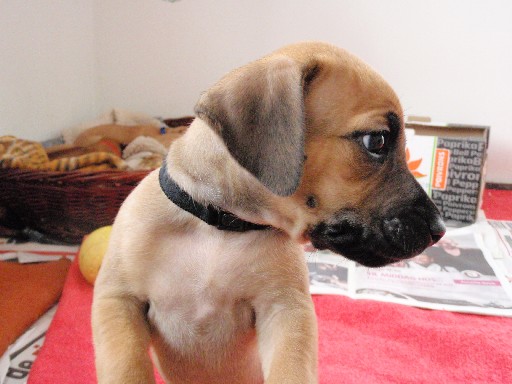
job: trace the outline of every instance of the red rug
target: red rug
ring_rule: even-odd
[[[512,190],[497,190],[485,189],[483,195],[482,208],[486,214],[488,219],[501,220],[512,220]]]
[[[512,383],[512,319],[499,317],[481,316],[420,309],[394,304],[363,300],[354,300],[340,296],[315,296],[314,300],[318,317],[320,358],[319,370],[320,384],[351,383],[357,384],[416,383]],[[82,278],[75,261],[70,270],[58,310],[49,330],[44,344],[29,376],[29,384],[47,384],[51,383],[68,384],[95,383],[94,367],[90,323],[90,309],[92,297],[92,287]],[[512,219],[512,192],[486,191],[484,205],[488,218],[503,219]],[[508,216],[502,216],[502,212],[508,212]]]

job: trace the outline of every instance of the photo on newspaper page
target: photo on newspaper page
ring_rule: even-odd
[[[372,269],[357,265],[355,269],[355,276],[356,296],[369,297],[384,296],[386,301],[402,302],[411,305],[435,309],[442,309],[465,312],[494,314],[512,316],[512,300],[492,266],[492,258],[485,254],[485,248],[472,232],[454,231],[447,235],[435,245],[426,249],[423,253],[411,259],[402,261],[383,268]]]
[[[310,246],[305,248],[305,253],[309,271],[310,291],[313,294],[342,294],[349,295],[349,271],[354,263],[329,251],[316,250]]]

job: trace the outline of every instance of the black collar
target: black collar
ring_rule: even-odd
[[[243,232],[251,230],[260,230],[270,228],[270,226],[252,223],[245,221],[230,213],[222,210],[210,204],[205,206],[193,200],[191,196],[179,187],[178,184],[168,175],[166,162],[165,159],[159,173],[159,180],[161,189],[172,202],[182,209],[192,214],[208,224],[214,226],[220,230],[227,230],[239,232]]]

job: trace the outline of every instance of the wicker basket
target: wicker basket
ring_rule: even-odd
[[[121,204],[138,183],[150,172],[146,171],[122,171],[118,170],[87,172],[80,171],[58,172],[12,169],[0,169],[0,207],[23,226],[37,231],[51,239],[72,244],[80,243],[84,235],[99,227],[112,224]],[[183,118],[163,120],[170,127],[176,127],[190,124],[194,118],[188,116]]]
[[[81,171],[55,172],[9,169],[1,169],[0,174],[0,205],[16,217],[25,226],[46,235],[50,238],[68,243],[80,243],[84,235],[101,226],[112,224],[122,202],[138,183],[147,175],[149,171],[103,171],[86,173]]]

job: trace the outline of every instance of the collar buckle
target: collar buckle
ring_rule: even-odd
[[[228,212],[216,209],[214,206],[209,205],[207,206],[208,212],[208,223],[214,226],[220,230],[229,230],[238,232],[242,232],[246,230],[245,222],[236,216]]]

